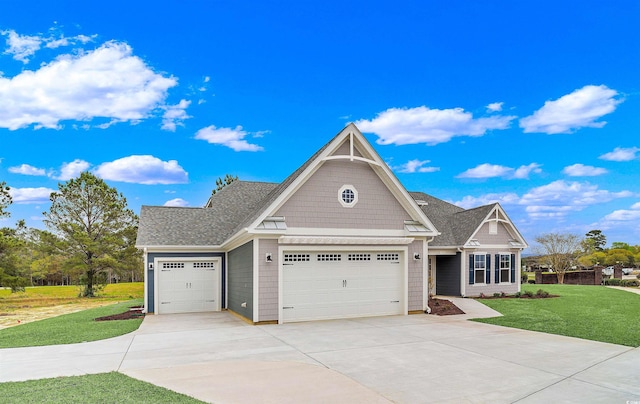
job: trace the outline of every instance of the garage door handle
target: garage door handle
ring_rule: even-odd
[[[399,303],[399,300],[394,300],[396,301],[391,301],[391,303]]]
[[[292,309],[295,307],[291,306],[283,306],[283,309]]]

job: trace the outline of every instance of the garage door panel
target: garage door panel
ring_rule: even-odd
[[[187,261],[160,262],[161,269],[159,273],[158,285],[159,301],[159,313],[180,313],[210,311],[218,310],[219,304],[218,299],[220,288],[218,277],[218,262],[202,260],[197,262]]]
[[[306,261],[286,263],[283,267],[283,308],[283,321],[301,321],[310,320],[396,314],[403,314],[404,289],[404,273],[399,253],[383,253],[383,261],[378,261],[376,253],[356,252],[334,252],[306,253],[300,254],[310,258]],[[287,262],[287,253],[285,253],[285,262]],[[330,256],[332,260],[325,260]]]

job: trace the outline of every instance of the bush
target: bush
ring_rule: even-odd
[[[534,280],[528,280],[528,283],[530,284],[534,284],[537,282]]]
[[[496,298],[497,298],[501,297],[501,293],[497,292],[495,292],[494,294],[493,292],[493,297]]]
[[[542,298],[546,298],[550,295],[549,294],[548,292],[541,289],[538,289],[536,293],[537,296]]]
[[[640,279],[640,272],[636,277],[639,281]]]
[[[617,286],[621,286],[622,284],[622,280],[614,278],[610,278],[608,279],[604,279],[604,285]]]
[[[628,279],[626,280],[622,280],[621,285],[621,286],[630,287],[636,287],[640,286],[640,281],[632,279]]]
[[[514,294],[515,299],[516,298],[520,298],[522,296],[522,292],[518,292]]]
[[[528,274],[524,273],[521,276],[521,282],[522,284],[526,284],[528,281]]]
[[[532,296],[533,298],[534,294],[532,291],[528,290],[524,292],[523,295],[531,298]]]

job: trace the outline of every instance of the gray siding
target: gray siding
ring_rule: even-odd
[[[253,240],[233,250],[228,253],[228,308],[252,321],[253,321]],[[242,307],[242,303],[246,303],[246,307]]]
[[[470,254],[475,254],[475,252],[465,252],[465,260],[464,267],[466,296],[473,297],[478,297],[481,293],[489,296],[494,294],[503,292],[509,294],[517,293],[520,289],[520,255],[519,251],[513,251],[506,248],[502,249],[484,249],[478,252],[492,255],[491,256],[490,275],[490,284],[469,284],[469,258]],[[495,254],[501,254],[515,254],[515,263],[516,267],[515,276],[515,282],[511,283],[496,283],[495,274],[495,264],[496,266]]]
[[[479,241],[481,245],[507,245],[509,241],[512,237],[509,233],[506,228],[502,223],[498,223],[497,228],[497,234],[489,234],[489,223],[484,223],[481,227],[476,234],[475,238]]]
[[[278,243],[278,239],[260,239],[259,241],[259,289],[258,293],[259,299],[259,317],[256,321],[274,321],[278,320],[278,272],[279,264]],[[267,263],[265,259],[267,253],[271,253],[273,262]]]
[[[458,253],[454,256],[436,256],[436,295],[459,296],[461,295],[460,286],[461,274],[460,270],[461,266],[460,265],[461,253]]]
[[[386,186],[368,164],[356,161],[334,160],[325,162],[278,211],[276,215],[286,217],[287,227],[332,228],[365,229],[389,229],[400,230],[404,228],[404,220],[410,219],[410,215],[406,212]],[[338,192],[344,184],[353,185],[358,193],[358,202],[354,207],[348,208],[341,205],[338,198]]]
[[[221,284],[220,286],[222,290],[220,294],[222,303],[222,308],[224,308],[225,296],[225,290],[224,286],[225,282],[225,262],[224,253],[182,253],[161,252],[149,253],[148,252],[147,257],[149,263],[153,263],[156,258],[182,258],[205,257],[221,257],[221,267],[223,268]],[[154,301],[155,294],[154,287],[155,289],[154,270],[147,269],[147,288],[148,300],[146,303],[147,313],[155,313]]]
[[[417,240],[409,245],[407,258],[405,257],[408,263],[408,311],[424,310],[423,303],[423,288],[424,266],[427,262],[427,258],[423,256],[423,240]],[[421,260],[415,260],[414,258],[414,253],[420,254]]]

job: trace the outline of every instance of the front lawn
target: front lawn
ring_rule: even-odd
[[[142,305],[142,299],[128,301],[55,317],[0,330],[0,348],[6,348],[50,345],[67,344],[94,341],[114,337],[135,331],[141,324],[142,318],[129,320],[107,321],[95,322],[94,318],[121,313],[133,306],[138,306]]]
[[[523,292],[528,290],[534,293],[540,289],[561,297],[542,299],[518,299],[514,298],[498,299],[477,299],[482,303],[503,314],[503,317],[473,320],[480,322],[510,327],[568,336],[635,347],[640,347],[640,295],[625,291],[612,289],[600,286],[558,285],[522,285]]]
[[[132,378],[117,372],[101,374],[54,378],[29,381],[0,383],[0,396],[3,402],[10,403],[128,403],[134,404],[141,403],[202,403],[200,401],[185,395]]]

